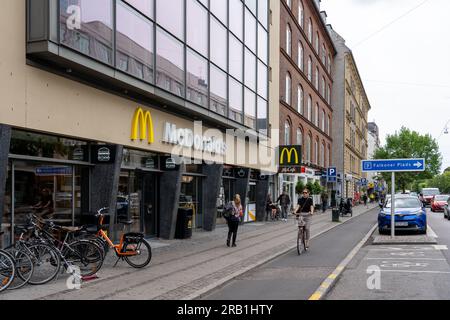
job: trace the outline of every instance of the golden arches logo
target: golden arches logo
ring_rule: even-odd
[[[286,158],[287,158],[287,162],[288,164],[292,164],[292,156],[295,155],[295,164],[299,164],[299,155],[296,149],[292,147],[293,148],[284,148],[280,155],[280,165],[286,164],[285,163]]]
[[[150,111],[145,111],[141,108],[138,108],[135,113],[133,118],[132,127],[131,140],[135,141],[139,139],[142,141],[147,139],[149,144],[154,143],[154,133],[153,120]]]

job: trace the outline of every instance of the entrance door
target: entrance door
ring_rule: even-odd
[[[142,173],[143,188],[142,197],[142,212],[143,230],[144,234],[148,237],[153,237],[157,236],[158,230],[157,231],[158,211],[158,202],[157,204],[158,194],[157,192],[158,188],[157,181],[158,181],[156,173]]]
[[[181,189],[181,194],[179,206],[187,208],[192,208],[194,212],[194,216],[193,220],[194,224],[194,228],[202,228],[203,226],[202,196],[202,178],[194,176],[183,176],[183,179]]]

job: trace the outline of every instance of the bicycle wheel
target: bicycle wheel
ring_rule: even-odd
[[[15,276],[15,262],[13,258],[6,252],[0,250],[0,292],[4,291],[5,290],[11,285],[14,280]]]
[[[85,277],[91,276],[95,274],[99,271],[103,264],[104,258],[104,253],[102,253],[102,249],[95,242],[87,240],[79,240],[69,244],[65,247],[63,251],[63,255],[67,263],[74,266],[78,267],[80,271],[80,276]]]
[[[58,253],[54,248],[49,245],[42,243],[36,243],[26,247],[28,250],[23,249],[30,255],[33,262],[34,268],[33,274],[31,278],[28,283],[32,285],[42,285],[47,283],[51,281],[56,278],[60,269],[61,265],[61,261],[60,257]]]
[[[300,255],[304,252],[306,247],[305,244],[305,233],[303,227],[299,227],[299,229],[297,239],[297,249],[298,255]]]
[[[15,267],[16,275],[13,282],[8,288],[8,290],[13,290],[18,289],[26,285],[33,275],[34,269],[33,260],[26,252],[12,248],[6,251],[14,258],[15,262]]]
[[[137,255],[129,256],[125,257],[125,261],[131,266],[135,268],[143,268],[147,266],[150,262],[152,257],[152,253],[150,244],[146,240],[142,239],[136,244],[128,244],[126,248],[124,248],[125,252],[130,251],[135,251]]]

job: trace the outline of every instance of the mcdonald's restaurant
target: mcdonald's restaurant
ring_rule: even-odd
[[[197,76],[168,57],[159,56],[154,51],[145,53],[144,48],[137,40],[110,29],[115,23],[100,26],[105,18],[79,24],[76,30],[66,30],[64,11],[52,12],[61,6],[48,5],[49,0],[34,1],[9,1],[10,11],[0,13],[0,18],[18,32],[2,53],[2,62],[6,69],[0,75],[1,104],[0,109],[0,221],[1,225],[0,248],[14,241],[16,226],[24,224],[30,214],[36,214],[62,225],[75,226],[94,223],[94,213],[101,208],[109,207],[109,223],[112,234],[120,227],[119,220],[133,221],[129,231],[144,232],[147,237],[170,239],[177,237],[177,223],[181,210],[188,210],[192,216],[188,226],[192,230],[211,231],[226,221],[222,217],[223,206],[236,194],[240,194],[245,208],[245,223],[264,219],[266,197],[274,182],[268,173],[276,172],[249,161],[239,162],[234,160],[216,161],[233,152],[251,155],[253,148],[270,149],[271,142],[267,134],[270,122],[275,123],[277,119],[268,119],[268,98],[254,93],[255,112],[245,113],[243,94],[241,110],[231,108],[231,94],[218,95]],[[231,144],[224,133],[230,129],[246,132],[251,128],[254,136],[244,138],[241,148]],[[117,9],[123,17],[136,9],[117,0]],[[80,2],[82,16],[95,15],[96,11],[84,2]],[[106,35],[116,32],[114,47],[105,47]],[[221,71],[207,59],[208,70],[215,70],[221,75]],[[185,44],[182,53],[187,61],[190,50]],[[161,32],[160,47],[170,34]],[[141,57],[148,57],[151,63],[142,65]],[[119,51],[119,45],[134,52]],[[231,77],[224,73],[225,80]]]

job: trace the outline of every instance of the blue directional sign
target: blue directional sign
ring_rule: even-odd
[[[329,167],[327,171],[327,182],[328,182],[332,183],[337,182],[337,168],[335,167]]]
[[[425,159],[394,159],[390,160],[372,160],[362,161],[362,171],[365,172],[418,172],[425,171]]]

